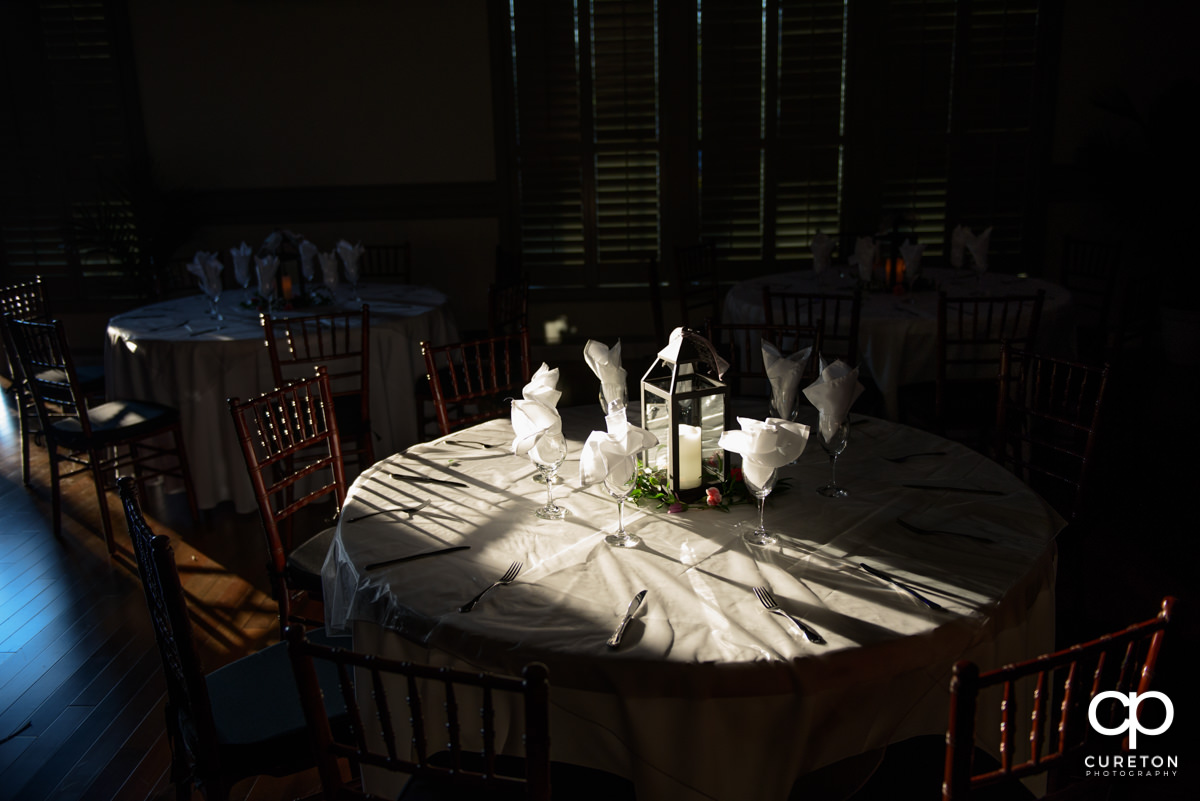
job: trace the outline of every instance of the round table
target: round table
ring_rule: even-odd
[[[899,419],[899,387],[936,380],[937,314],[938,292],[931,289],[898,296],[884,292],[864,292],[860,318],[859,349],[860,364],[868,370],[883,395],[887,417]],[[941,268],[924,269],[922,275],[950,296],[1035,294],[1040,288],[1046,292],[1039,328],[1037,347],[1040,353],[1072,359],[1076,354],[1074,312],[1069,290],[1044,280],[987,272],[980,277],[973,272]],[[739,324],[764,323],[763,288],[784,292],[851,292],[854,280],[828,276],[819,281],[814,271],[801,271],[757,277],[734,285],[725,297],[722,321]]]
[[[107,397],[151,400],[176,407],[181,413],[184,437],[199,506],[206,509],[231,499],[240,514],[254,510],[256,503],[226,401],[230,397],[250,398],[275,387],[257,309],[243,308],[244,290],[226,291],[221,300],[222,322],[210,318],[207,298],[199,294],[148,305],[109,319],[105,349]],[[371,306],[370,402],[377,452],[388,453],[420,440],[414,386],[425,374],[419,341],[448,342],[458,338],[445,294],[425,286],[375,284],[360,287],[358,302],[347,287],[339,287],[332,305],[275,313],[279,316],[358,309],[363,301]]]
[[[611,770],[635,780],[640,798],[784,799],[797,776],[913,735],[944,732],[951,666],[966,657],[988,668],[1053,649],[1055,536],[1064,521],[1015,477],[973,451],[920,431],[875,418],[857,418],[837,472],[850,497],[830,500],[814,491],[828,479],[829,463],[815,442],[784,474],[790,486],[767,499],[766,522],[781,534],[779,545],[763,548],[745,545],[740,535],[757,521],[757,509],[741,504],[727,513],[694,507],[681,515],[628,507],[625,526],[645,542],[639,549],[612,549],[602,539],[616,525],[616,503],[597,487],[579,488],[577,459],[589,429],[604,427],[599,408],[564,411],[569,451],[555,499],[571,512],[563,521],[544,521],[533,514],[546,499],[529,460],[510,454],[511,424],[502,419],[392,455],[358,477],[349,493],[323,573],[328,628],[353,631],[356,649],[436,664],[464,665],[515,674],[530,660],[547,664],[551,679],[553,759]],[[819,631],[829,644],[813,645],[790,623],[766,611],[750,590],[768,586],[781,605]],[[500,577],[514,560],[525,564],[515,583],[495,589],[468,615],[456,610],[479,590]],[[886,571],[946,608],[935,612],[859,567],[861,562]],[[649,590],[619,649],[604,644],[640,589]],[[455,545],[470,549],[377,568],[366,565]],[[924,529],[955,533],[917,534],[897,524],[897,519]],[[412,507],[430,502],[412,515],[380,510]],[[929,451],[898,464],[887,459]],[[419,482],[417,476],[455,484]]]

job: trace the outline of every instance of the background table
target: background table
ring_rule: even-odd
[[[938,292],[929,290],[898,296],[883,292],[864,292],[859,335],[860,364],[868,370],[883,394],[887,416],[894,420],[899,418],[899,386],[934,381],[936,376],[937,316]],[[973,272],[934,268],[925,270],[922,274],[951,296],[1034,294],[1040,289],[1047,291],[1040,321],[1037,347],[1040,352],[1065,358],[1075,358],[1075,319],[1069,290],[1050,282],[995,273],[985,273],[980,281]],[[854,282],[830,276],[819,284],[813,271],[799,271],[758,277],[736,284],[725,297],[722,320],[727,323],[764,323],[765,319],[762,303],[763,291],[766,287],[782,292],[850,292]]]
[[[238,512],[251,512],[256,505],[226,401],[230,397],[248,398],[275,387],[257,311],[238,306],[246,292],[234,289],[221,296],[222,322],[210,318],[207,298],[196,295],[149,305],[110,319],[104,354],[108,397],[148,399],[179,408],[199,506],[206,509],[232,499]],[[402,285],[375,284],[361,287],[360,297],[371,306],[370,403],[376,453],[390,453],[419,440],[413,382],[423,380],[425,370],[419,347],[421,339],[444,343],[458,338],[444,295],[433,288]],[[345,287],[339,288],[335,305],[280,313],[293,316],[359,308]]]
[[[512,426],[499,420],[397,454],[360,476],[351,490],[324,571],[327,623],[333,629],[353,628],[356,648],[403,658],[517,673],[527,661],[543,661],[551,670],[553,758],[607,769],[634,778],[641,798],[782,799],[800,774],[912,735],[945,731],[949,670],[959,658],[973,658],[986,668],[1053,649],[1054,536],[1063,522],[1043,501],[1002,468],[968,449],[909,428],[871,418],[855,425],[838,471],[851,497],[827,500],[813,490],[828,479],[828,461],[815,441],[786,475],[792,487],[767,499],[767,523],[786,536],[777,547],[751,548],[740,537],[758,516],[749,504],[727,512],[696,509],[677,515],[628,508],[626,526],[645,541],[641,548],[620,551],[606,546],[600,528],[615,529],[617,505],[598,488],[579,489],[576,460],[588,430],[602,425],[599,409],[569,409],[564,416],[570,451],[555,498],[571,512],[564,521],[542,521],[532,511],[546,500],[529,460],[508,454]],[[785,608],[805,618],[830,644],[812,646],[791,624],[765,611],[750,590],[766,584]],[[861,560],[900,577],[948,608],[935,613],[857,568]],[[502,574],[514,559],[526,565],[515,584],[495,589],[470,615],[457,613],[458,606]],[[634,593],[650,590],[619,651],[604,645]],[[367,571],[369,563],[454,544],[469,544],[469,550]],[[898,515],[919,526],[969,532],[995,540],[986,544],[954,535],[916,535],[895,524]],[[1001,496],[904,488],[917,480],[992,489]],[[412,517],[389,512],[351,523],[360,514],[426,500],[432,503]],[[392,475],[412,473],[463,482],[467,488],[407,482]],[[894,465],[883,457],[924,451],[946,452]],[[484,450],[466,441],[493,443]]]

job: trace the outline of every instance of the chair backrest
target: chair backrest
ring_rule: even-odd
[[[1094,460],[1109,373],[1109,365],[1096,367],[1017,350],[1005,342],[1001,348],[996,436],[994,458],[1051,500],[1066,498],[1059,510],[1072,519],[1076,518],[1084,506],[1088,480]]]
[[[39,322],[50,322],[46,304],[44,290],[40,276],[36,276],[33,280],[0,288],[0,317],[7,315],[19,320]],[[7,357],[8,379],[19,380],[16,354],[9,349]]]
[[[529,342],[527,329],[514,334],[435,346],[427,342],[420,343],[441,434],[445,435],[485,420],[502,417],[510,413],[510,407],[504,400],[518,395],[530,378]]]
[[[720,290],[715,243],[704,243],[675,249],[676,277],[680,311],[680,324],[698,330],[709,320],[719,323],[721,310],[720,305],[722,298]]]
[[[710,324],[707,328],[707,337],[717,350],[730,364],[722,379],[731,389],[735,396],[770,397],[771,387],[765,371],[762,355],[762,342],[770,342],[786,357],[811,346],[813,350],[800,378],[802,388],[819,376],[819,354],[823,346],[823,320],[817,320],[814,325],[773,326],[762,324]]]
[[[61,321],[43,322],[27,321],[5,316],[5,345],[16,357],[17,368],[32,399],[44,434],[53,437],[56,430],[52,424],[68,417],[77,419],[79,427],[78,435],[84,440],[92,438],[92,429],[85,401],[86,397],[80,386]]]
[[[492,284],[489,290],[489,336],[513,335],[528,327],[528,304],[529,288],[528,281],[522,280],[512,284]]]
[[[380,280],[399,283],[409,283],[411,279],[411,246],[409,242],[394,245],[364,245],[359,261],[360,273],[364,280]]]
[[[859,352],[859,335],[862,299],[862,291],[860,287],[848,293],[809,293],[773,291],[768,285],[763,291],[764,320],[771,326],[785,326],[812,325],[819,320],[824,321],[822,354],[828,363],[839,359],[853,366],[858,364]]]
[[[295,317],[274,317],[268,313],[261,316],[275,387],[282,387],[286,382],[310,377],[315,366],[326,366],[342,435],[356,437],[356,446],[348,451],[360,455],[360,467],[374,463],[373,434],[370,427],[370,313],[368,304],[363,304],[359,311],[331,312]]]
[[[287,554],[291,549],[291,517],[311,503],[332,496],[339,511],[345,502],[346,482],[329,378],[325,366],[319,366],[313,378],[294,382],[244,402],[232,397],[228,402],[257,502],[269,552],[268,568],[273,590],[280,605],[281,624],[286,624],[291,612],[285,576]]]
[[[173,750],[187,746],[198,767],[208,766],[217,771],[219,765],[216,734],[207,684],[196,653],[186,600],[182,588],[170,539],[153,533],[142,515],[137,501],[135,479],[127,476],[118,479],[118,488],[162,663],[168,691],[167,726]]]
[[[1175,599],[1166,597],[1158,616],[1101,638],[1021,663],[982,673],[967,660],[956,664],[952,680],[943,790],[943,801],[962,801],[972,790],[1053,770],[1055,781],[1066,781],[1062,774],[1075,767],[1071,763],[1096,739],[1089,723],[1092,701],[1103,693],[1120,694],[1120,700],[1096,703],[1096,720],[1109,730],[1129,721],[1134,711],[1124,704],[1130,693],[1145,693],[1150,689],[1166,630],[1170,622]],[[997,713],[1000,721],[1000,766],[973,769],[977,714],[981,706]],[[1030,726],[1028,744],[1017,748],[1018,715],[1028,715]],[[1131,742],[1128,734],[1121,747],[1127,751]],[[1140,704],[1139,713],[1145,713],[1151,703]]]
[[[367,798],[345,786],[337,760],[346,758],[362,766],[404,773],[427,782],[445,783],[483,798],[500,791],[524,788],[526,797],[534,801],[550,801],[549,716],[549,685],[546,667],[535,663],[525,667],[522,678],[420,665],[329,647],[308,641],[300,627],[289,627],[286,636],[326,798]],[[502,692],[521,696],[523,703],[525,757],[522,771],[498,771],[506,760],[497,754],[496,699]],[[316,662],[326,662],[337,671],[350,722],[351,742],[336,739],[329,723],[317,677]],[[371,686],[375,709],[364,715],[353,690],[352,671],[357,671],[360,686]],[[440,718],[446,723],[436,727],[448,741],[436,741],[431,721]],[[397,732],[394,721],[408,719],[410,732]],[[390,701],[399,695],[402,700],[395,709]]]
[[[938,311],[935,398],[937,420],[945,420],[947,386],[952,382],[990,382],[995,380],[998,373],[1001,343],[1006,342],[1021,348],[1031,348],[1036,341],[1046,291],[1040,289],[1034,294],[983,296],[948,296],[944,291],[939,294]]]
[[[1120,243],[1091,241],[1068,236],[1064,241],[1064,247],[1060,281],[1072,294],[1072,302],[1082,326],[1104,328],[1109,324],[1117,278],[1120,273],[1122,247]]]

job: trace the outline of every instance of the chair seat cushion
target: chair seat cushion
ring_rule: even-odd
[[[92,445],[104,446],[157,433],[179,422],[179,412],[174,408],[147,401],[122,400],[109,402],[87,409],[92,429]],[[70,447],[82,447],[87,444],[78,418],[71,417],[55,422],[52,427],[55,439]]]
[[[320,532],[294,549],[287,557],[286,568],[287,572],[286,579],[288,586],[305,591],[316,598],[322,598],[321,570],[327,555],[336,530],[333,526]]]
[[[206,676],[222,763],[237,776],[263,772],[281,776],[314,765],[308,738],[307,728],[286,644],[281,642],[222,667]],[[336,671],[331,664],[318,662],[317,671],[331,725],[336,737],[345,737],[348,730],[348,716],[338,685]],[[307,633],[310,641],[333,646],[350,647],[350,637],[329,637],[319,630]]]

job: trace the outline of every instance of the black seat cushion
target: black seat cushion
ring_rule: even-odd
[[[235,775],[250,775],[265,772],[282,776],[314,765],[305,719],[286,643],[278,643],[214,671],[206,676],[222,764]],[[318,677],[335,737],[348,737],[349,719],[338,685],[336,670],[328,662],[316,661]],[[310,641],[332,646],[347,647],[351,646],[350,637],[328,637],[319,630],[307,634]]]
[[[88,409],[88,415],[92,429],[92,445],[103,446],[126,440],[148,436],[179,422],[179,412],[174,408],[151,402],[125,400],[108,402]],[[85,447],[88,443],[82,433],[80,421],[75,416],[55,422],[52,427],[55,439],[68,447]]]
[[[314,597],[322,598],[321,570],[327,555],[336,530],[333,526],[320,532],[297,547],[288,555],[286,565],[288,585],[296,589],[304,590]]]

